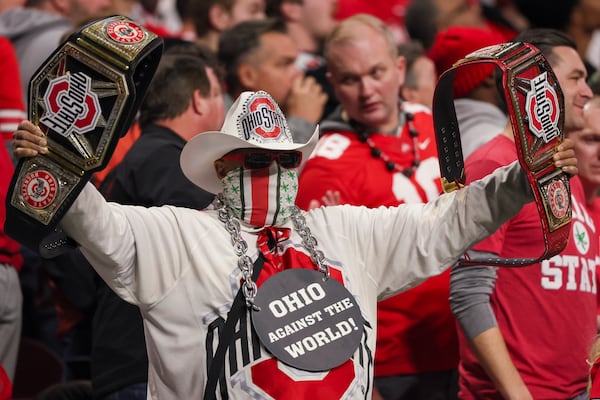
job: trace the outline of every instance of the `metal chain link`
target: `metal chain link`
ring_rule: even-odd
[[[217,195],[214,202],[218,213],[219,220],[224,223],[226,229],[230,235],[235,254],[238,256],[238,268],[241,270],[244,281],[242,285],[242,289],[245,299],[247,307],[259,312],[260,308],[254,304],[254,300],[258,291],[256,283],[252,280],[253,268],[253,264],[251,258],[246,254],[248,247],[247,243],[241,236],[241,232],[240,223],[231,208],[226,206],[221,195]],[[324,280],[330,278],[330,272],[329,268],[324,261],[324,255],[322,251],[316,249],[317,241],[306,224],[306,220],[297,207],[293,207],[291,215],[292,222],[302,239],[302,243],[308,250],[311,260],[317,265],[320,272],[324,274]]]
[[[295,228],[298,232],[302,239],[302,242],[309,252],[311,260],[316,263],[320,272],[324,274],[326,281],[330,276],[330,272],[329,268],[324,261],[324,253],[320,250],[316,249],[317,244],[318,244],[316,239],[312,234],[308,226],[304,217],[298,207],[294,206],[291,213],[291,218]]]
[[[247,307],[259,311],[259,307],[254,304],[254,300],[258,291],[256,283],[252,280],[253,268],[253,264],[251,258],[246,254],[248,247],[247,243],[241,236],[241,232],[239,220],[234,215],[233,210],[225,205],[220,195],[215,198],[215,206],[218,211],[219,220],[224,223],[226,230],[230,233],[231,239],[235,254],[238,256],[238,268],[241,270],[244,281],[242,285],[242,289],[245,299]]]

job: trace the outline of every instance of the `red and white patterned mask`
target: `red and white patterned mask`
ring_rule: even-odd
[[[290,218],[295,202],[298,186],[298,170],[281,168],[277,162],[272,162],[268,168],[252,169],[237,168],[228,172],[222,180],[223,187],[222,196],[226,205],[232,208],[238,218],[246,224],[257,227],[268,226],[281,226]]]

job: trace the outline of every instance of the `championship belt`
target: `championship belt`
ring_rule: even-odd
[[[554,166],[552,158],[556,147],[563,140],[564,112],[563,94],[553,70],[541,52],[534,46],[524,43],[506,43],[484,48],[468,55],[441,76],[435,91],[433,103],[433,116],[437,140],[442,181],[445,193],[462,188],[465,183],[465,175],[459,128],[453,100],[453,85],[456,74],[469,73],[469,66],[490,62],[502,71],[503,94],[507,104],[519,161],[526,174],[534,195],[542,226],[545,248],[543,254],[535,258],[491,258],[460,260],[459,265],[525,266],[546,259],[562,251],[570,238],[571,202],[569,176]]]
[[[71,35],[63,44],[58,47],[33,76],[29,84],[28,103],[28,118],[46,134],[49,153],[19,160],[7,196],[6,233],[44,257],[52,257],[77,244],[56,227],[58,223],[94,172],[106,167],[118,141],[129,129],[162,55],[163,40],[126,17],[113,16],[90,23]]]

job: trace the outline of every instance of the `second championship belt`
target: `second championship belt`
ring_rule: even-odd
[[[7,196],[6,233],[44,257],[52,257],[75,243],[55,227],[93,173],[105,167],[118,141],[129,129],[162,55],[162,39],[126,17],[114,16],[92,22],[71,35],[44,63],[33,76],[29,84],[28,103],[28,118],[46,134],[49,153],[19,160]]]
[[[495,65],[502,73],[502,90],[509,114],[519,161],[526,174],[535,198],[543,233],[545,248],[543,254],[528,258],[492,258],[460,260],[459,265],[478,265],[523,266],[538,262],[557,254],[564,249],[569,239],[571,216],[571,202],[569,176],[554,166],[552,158],[556,147],[563,139],[564,117],[564,104],[563,95],[555,74],[545,57],[535,46],[525,43],[513,42],[484,48],[468,55],[441,76],[435,91],[433,105],[434,124],[436,132],[443,188],[446,192],[456,190],[464,186],[466,180],[459,129],[453,100],[453,84],[456,74],[469,74],[469,67],[484,63]]]

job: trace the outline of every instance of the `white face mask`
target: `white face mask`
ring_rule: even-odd
[[[282,169],[277,162],[272,162],[269,168],[255,170],[240,168],[229,171],[222,180],[223,188],[223,199],[226,205],[233,209],[237,217],[248,225],[260,227],[272,225],[281,226],[289,219],[296,200],[298,185],[298,169]]]

